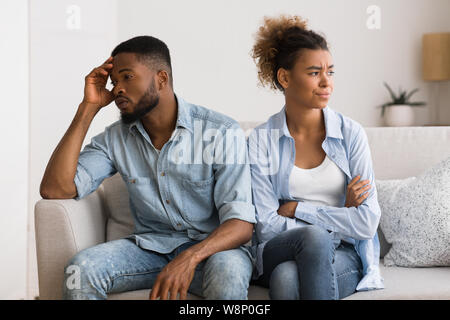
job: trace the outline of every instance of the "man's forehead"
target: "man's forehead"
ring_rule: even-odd
[[[143,68],[146,68],[146,65],[141,62],[134,53],[120,53],[113,57],[113,66],[112,73],[118,74],[119,73],[125,70],[128,71],[136,71]]]
[[[113,62],[112,62],[114,67],[117,66],[131,66],[136,64],[139,62],[136,55],[133,53],[119,53],[113,57]]]

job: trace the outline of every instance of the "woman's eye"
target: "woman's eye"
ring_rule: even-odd
[[[127,80],[131,79],[132,77],[132,76],[127,74],[127,75],[124,76],[124,79]]]

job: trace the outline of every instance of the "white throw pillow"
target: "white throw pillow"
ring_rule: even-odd
[[[450,266],[450,157],[428,170],[418,177],[412,177],[400,180],[377,180],[376,183],[381,213],[380,226],[387,241],[393,245],[384,258],[384,266],[420,267],[443,266]]]

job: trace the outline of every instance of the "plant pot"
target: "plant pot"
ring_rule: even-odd
[[[393,105],[385,107],[384,117],[385,125],[394,127],[401,126],[413,126],[414,122],[414,114],[413,107],[406,105]]]

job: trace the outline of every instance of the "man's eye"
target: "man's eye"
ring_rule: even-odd
[[[330,76],[334,75],[336,73],[334,71],[330,71],[328,72]]]
[[[310,75],[316,76],[320,73],[318,72],[314,72],[310,73]]]

